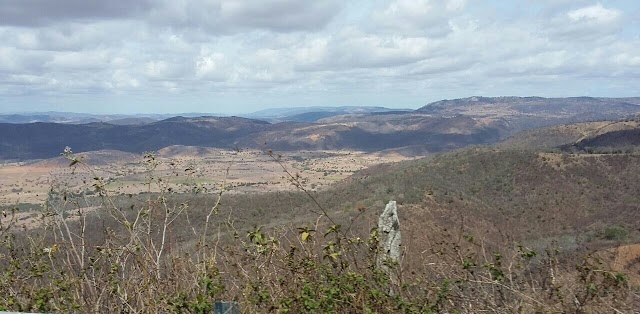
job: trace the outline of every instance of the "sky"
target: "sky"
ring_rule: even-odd
[[[276,107],[322,106],[384,106],[392,108],[418,108],[432,101],[473,96],[602,96],[607,97],[640,96],[640,0],[599,1],[575,0],[175,0],[0,0],[0,112],[70,111],[92,113],[163,113],[196,112],[234,114]]]

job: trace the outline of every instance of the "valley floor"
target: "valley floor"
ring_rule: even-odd
[[[300,175],[309,190],[322,189],[349,176],[355,172],[376,164],[401,161],[415,158],[391,153],[368,153],[344,150],[332,151],[306,151],[288,152],[282,155],[255,150],[234,151],[217,149],[176,146],[160,150],[155,156],[159,165],[154,172],[157,176],[165,177],[169,187],[178,192],[185,192],[198,188],[214,191],[221,188],[223,184],[229,193],[268,192],[294,189],[282,167],[294,174]],[[0,206],[20,203],[39,204],[46,200],[48,193],[52,186],[64,186],[69,190],[79,194],[85,193],[90,195],[94,192],[87,189],[86,182],[97,176],[104,178],[107,183],[107,189],[118,194],[137,194],[143,192],[157,192],[157,187],[150,187],[145,184],[149,171],[142,155],[137,155],[115,151],[100,151],[78,154],[93,172],[83,167],[69,167],[70,162],[63,157],[29,162],[0,164]]]

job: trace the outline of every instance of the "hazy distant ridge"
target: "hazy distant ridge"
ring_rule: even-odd
[[[223,148],[248,148],[286,150],[306,150],[347,149],[369,151],[391,150],[426,153],[453,149],[472,144],[487,144],[494,143],[519,131],[547,125],[554,125],[571,122],[616,119],[640,113],[640,98],[591,98],[587,97],[563,98],[518,97],[472,97],[462,99],[438,101],[414,111],[392,111],[377,107],[343,107],[330,114],[315,108],[267,111],[258,114],[293,116],[298,120],[274,123],[256,119],[237,117],[175,117],[155,122],[128,120],[120,116],[119,124],[99,122],[83,124],[38,123],[16,124],[0,123],[0,159],[31,159],[55,157],[68,145],[78,152],[97,150],[117,150],[136,153],[177,145]]]

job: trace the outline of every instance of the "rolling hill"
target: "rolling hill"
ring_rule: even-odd
[[[495,143],[520,131],[548,125],[597,120],[616,119],[640,113],[640,98],[592,98],[586,97],[566,98],[516,97],[473,97],[462,99],[438,101],[414,111],[397,111],[375,107],[341,107],[330,110],[326,108],[310,108],[276,109],[259,113],[263,115],[271,115],[273,119],[296,120],[273,123],[241,117],[175,117],[151,123],[147,120],[134,119],[116,120],[112,123],[65,124],[53,123],[0,124],[0,160],[23,160],[56,157],[67,145],[77,152],[100,150],[117,150],[133,153],[158,150],[171,145],[197,146],[215,148],[245,148],[287,150],[312,150],[345,149],[368,151],[398,151],[404,154],[426,154],[459,148],[469,145]],[[559,127],[554,131],[532,131],[515,139],[524,145],[543,146],[556,146],[580,139],[593,129],[604,125],[596,123],[570,127]],[[535,132],[551,132],[557,136],[544,138]],[[523,136],[530,136],[540,142],[528,144]]]
[[[138,153],[146,151],[156,150],[173,145],[202,146],[211,147],[232,147],[235,139],[244,136],[269,129],[272,125],[264,121],[232,117],[216,118],[212,117],[192,118],[175,117],[162,121],[144,125],[115,125],[104,123],[95,123],[79,125],[47,123],[15,124],[0,124],[0,158],[7,159],[30,159],[54,157],[59,154],[65,146],[70,146],[77,152],[81,152],[107,149]]]
[[[326,106],[312,106],[310,107],[299,107],[277,108],[273,108],[261,110],[252,113],[240,115],[247,118],[258,119],[276,123],[288,121],[293,122],[313,122],[321,118],[340,115],[359,113],[361,114],[396,111],[398,109],[392,109],[383,107],[371,106],[340,106],[336,107]],[[413,111],[408,109],[407,109],[402,111]]]
[[[426,151],[434,152],[461,147],[469,144],[492,143],[500,138],[502,124],[479,121],[469,117],[446,118],[411,113],[403,114],[364,116],[347,121],[343,118],[335,122],[309,123],[281,122],[273,124],[259,120],[234,117],[208,117],[190,118],[178,117],[143,125],[116,125],[101,123],[78,125],[43,123],[21,124],[0,124],[0,159],[31,159],[56,157],[67,145],[77,152],[109,149],[137,153],[161,149],[173,145],[196,146],[219,148],[249,148],[287,150],[347,149],[373,151],[416,145],[424,147]]]
[[[195,230],[206,230],[213,205],[216,210],[209,238],[222,266],[221,281],[242,278],[241,269],[269,270],[261,285],[299,291],[341,279],[337,276],[345,272],[345,294],[353,293],[355,283],[376,281],[375,257],[378,233],[375,227],[380,211],[390,199],[398,202],[403,254],[397,265],[405,301],[425,305],[414,312],[455,312],[460,308],[502,313],[519,312],[559,312],[608,313],[612,307],[621,312],[632,312],[640,303],[638,288],[640,263],[638,258],[640,235],[637,224],[640,207],[640,155],[635,153],[595,154],[584,151],[573,153],[557,150],[484,147],[472,147],[436,154],[422,159],[382,165],[363,170],[325,190],[306,192],[249,193],[245,194],[223,193],[220,202],[216,203],[217,192],[114,195],[114,202],[90,212],[86,221],[69,223],[72,230],[91,230],[83,240],[93,261],[108,256],[104,248],[121,248],[127,245],[128,225],[119,225],[120,216],[102,215],[100,211],[115,211],[133,219],[153,206],[149,226],[162,226],[167,214],[185,210],[183,215],[171,220],[167,260],[171,270],[180,269],[179,257],[188,258],[205,248]],[[569,139],[577,143],[635,129],[630,121],[611,121],[586,125],[555,127],[528,133],[523,139],[547,147],[544,139],[535,138],[558,134],[554,144]],[[164,123],[186,123],[228,134],[251,132],[251,128],[265,132],[282,132],[275,127],[306,129],[320,126],[290,123],[279,126],[252,120],[226,121],[213,118],[177,118]],[[460,128],[488,121],[458,116],[428,120],[432,131],[465,134]],[[31,259],[49,265],[51,258],[40,249],[21,251],[39,253]],[[95,267],[100,279],[109,278],[111,266],[108,262],[104,268]],[[367,115],[359,128],[366,131],[369,122],[377,131],[376,119]],[[147,273],[148,260],[130,260],[139,263],[142,275]],[[335,118],[324,123],[346,124],[350,118]],[[368,289],[377,301],[388,294]],[[191,269],[185,269],[180,278],[193,278]],[[392,132],[400,126],[390,123],[383,128]],[[251,289],[241,291],[255,291],[255,277],[249,277]],[[374,272],[370,278],[359,272],[368,268]],[[182,150],[169,148],[161,151],[168,155]],[[236,130],[235,123],[244,123],[246,131]],[[148,232],[149,239],[157,238],[161,233]],[[260,306],[272,299],[266,296],[258,302]],[[25,281],[39,283],[34,277],[25,276]],[[329,269],[317,277],[314,270]],[[63,204],[74,204],[66,195]],[[18,261],[29,260],[8,254]],[[122,285],[132,282],[123,276]],[[345,230],[344,238],[335,230]],[[336,290],[324,289],[318,295]],[[289,278],[301,274],[301,280]],[[238,263],[228,268],[230,260]],[[110,244],[121,237],[126,240]],[[383,280],[381,287],[389,287]]]
[[[455,280],[469,274],[477,276],[489,267],[497,265],[516,282],[536,276],[534,293],[519,285],[518,293],[529,293],[546,306],[566,309],[576,307],[572,297],[559,300],[549,297],[549,261],[553,262],[553,279],[566,284],[557,288],[565,295],[580,294],[582,282],[578,280],[581,268],[575,266],[594,256],[600,256],[597,272],[613,269],[622,272],[634,283],[640,280],[636,243],[640,242],[640,232],[637,227],[640,199],[640,154],[571,154],[485,148],[466,148],[414,161],[383,165],[364,170],[327,190],[313,193],[314,201],[302,193],[272,193],[223,196],[220,216],[232,216],[237,234],[249,233],[259,225],[266,234],[311,225],[320,230],[326,230],[334,222],[365,240],[388,200],[398,200],[404,252],[401,264],[407,278],[424,278],[428,281]],[[190,227],[201,228],[204,222],[179,220],[173,228],[183,231],[175,236],[187,245],[192,245]],[[177,195],[170,198],[170,204],[180,204],[188,201],[192,204],[206,203],[207,196]],[[333,220],[318,224],[316,201],[324,207]],[[456,296],[462,297],[477,296],[477,290],[465,290],[466,284]],[[209,209],[195,205],[190,215],[203,216]],[[627,299],[619,299],[624,310],[635,306]],[[602,312],[601,299],[590,303]],[[532,255],[523,261],[518,258],[526,254]],[[233,241],[231,235],[221,241]],[[288,249],[291,244],[286,241],[283,248]]]
[[[431,103],[417,110],[419,112],[443,116],[462,115],[491,118],[501,118],[509,122],[511,130],[515,132],[538,127],[576,122],[617,119],[638,113],[640,106],[640,98],[605,98],[583,97],[555,98],[531,97],[471,97],[462,99],[446,100]]]
[[[538,128],[521,132],[507,138],[496,144],[496,147],[508,149],[521,149],[536,150],[556,148],[582,150],[586,147],[618,147],[639,145],[637,131],[640,127],[640,116],[616,120],[607,120],[566,124]]]

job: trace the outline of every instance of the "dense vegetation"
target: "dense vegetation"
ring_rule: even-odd
[[[2,221],[0,309],[64,312],[206,312],[217,299],[237,300],[244,312],[544,312],[591,312],[628,311],[639,306],[637,274],[624,272],[638,261],[621,270],[610,263],[608,249],[639,241],[636,223],[640,201],[640,156],[635,154],[600,155],[553,153],[485,148],[470,148],[415,161],[375,167],[361,172],[327,191],[309,192],[298,175],[285,171],[299,192],[242,195],[226,194],[224,185],[217,191],[201,191],[195,182],[190,191],[170,191],[124,196],[112,195],[100,177],[88,183],[98,196],[91,197],[61,188],[52,192],[41,213],[39,227],[25,231],[10,208]],[[392,199],[399,201],[404,254],[399,264],[390,263],[395,275],[389,276],[377,265],[379,235],[375,229],[377,216],[387,201]],[[163,178],[153,176],[157,161],[148,154],[149,184],[163,187]],[[94,211],[81,210],[97,203],[100,208]],[[70,163],[83,165],[69,153]]]

